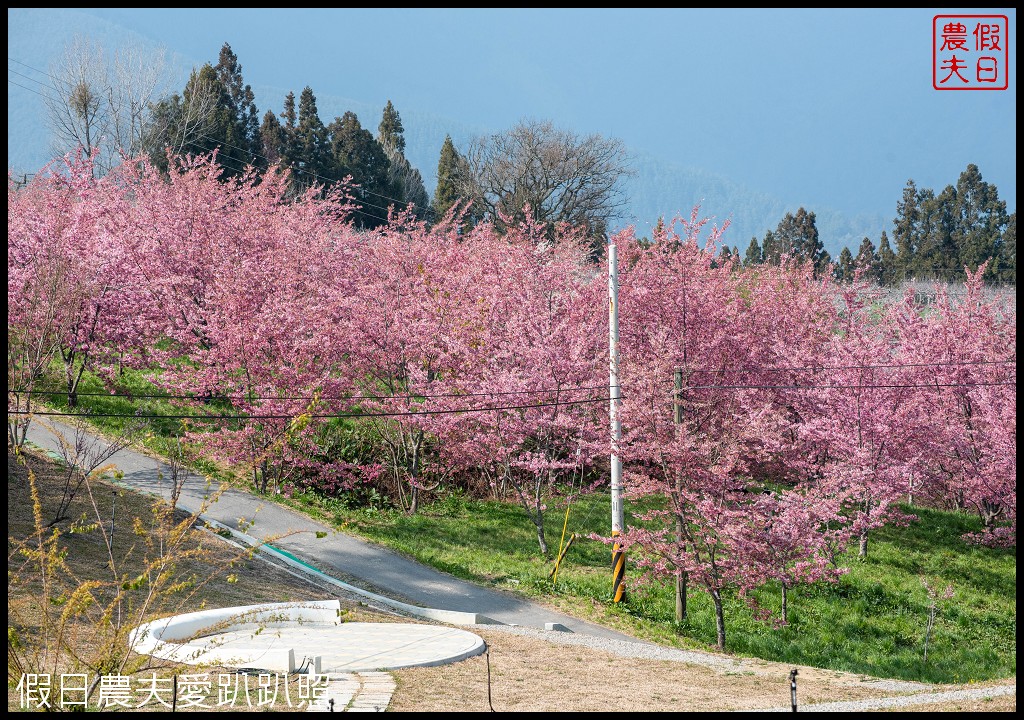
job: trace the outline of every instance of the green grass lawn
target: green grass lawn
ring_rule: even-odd
[[[981,528],[976,517],[921,508],[905,508],[920,518],[905,528],[889,527],[873,532],[866,562],[855,558],[856,548],[843,561],[851,570],[836,583],[799,587],[789,593],[789,624],[778,629],[754,619],[747,604],[734,596],[726,601],[727,650],[740,655],[888,677],[941,683],[979,681],[1015,675],[1016,651],[1016,549],[991,549],[965,545],[960,535]],[[623,604],[608,603],[611,586],[610,556],[607,546],[585,536],[608,533],[610,506],[607,494],[582,498],[572,506],[567,531],[580,534],[560,567],[556,586],[548,578],[554,562],[540,556],[533,526],[518,506],[496,502],[472,502],[456,495],[427,506],[415,517],[392,511],[351,511],[338,502],[304,494],[292,501],[336,526],[381,543],[459,577],[518,591],[588,615],[595,612],[643,637],[690,647],[711,647],[715,641],[714,609],[707,594],[691,587],[687,622],[674,623],[674,587],[663,585],[632,588]],[[940,591],[952,582],[954,597],[940,602],[925,664],[923,657],[929,601],[921,576]],[[547,513],[546,534],[555,557],[564,521],[564,504]],[[760,605],[779,611],[782,602],[778,585],[769,585],[755,595]]]
[[[1016,549],[990,549],[966,545],[960,536],[981,529],[976,517],[913,507],[919,520],[906,527],[888,527],[872,533],[868,560],[860,561],[850,553],[842,563],[851,570],[838,583],[799,587],[789,593],[789,624],[778,629],[755,620],[747,604],[734,596],[725,599],[728,652],[778,661],[926,682],[967,682],[1014,676],[1016,655]],[[567,532],[579,534],[559,570],[557,585],[550,580],[553,561],[540,555],[534,527],[520,506],[453,495],[427,505],[415,517],[391,510],[354,510],[340,500],[301,492],[287,502],[337,527],[388,546],[456,576],[523,593],[576,614],[618,626],[641,637],[687,647],[712,647],[716,639],[713,608],[707,594],[691,587],[687,622],[674,623],[674,588],[666,585],[631,587],[624,603],[610,604],[611,576],[609,547],[587,536],[609,533],[610,503],[606,493],[580,498],[571,506]],[[111,414],[180,414],[180,408],[166,400],[102,396],[81,396],[80,407]],[[939,602],[937,619],[929,643],[927,664],[923,659],[929,600],[920,579],[922,575],[940,591],[952,582],[955,596]],[[181,426],[178,420],[155,420],[144,442],[150,450],[165,454]],[[557,553],[565,515],[565,501],[549,504],[545,526],[552,557]],[[129,370],[120,378],[119,391],[146,394],[158,392],[140,373]],[[778,586],[769,585],[754,595],[760,605],[777,611],[782,604]],[[124,418],[94,418],[95,427],[109,433],[123,428]],[[87,373],[80,391],[104,393],[102,382]],[[64,397],[49,398],[52,407],[66,409]],[[199,469],[207,475],[218,471],[212,465]],[[628,502],[626,524],[632,522]],[[627,566],[627,580],[635,581]]]

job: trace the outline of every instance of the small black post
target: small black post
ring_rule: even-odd
[[[791,695],[792,712],[797,712],[797,690],[796,679],[798,672],[795,668],[790,671]]]
[[[488,703],[491,712],[495,712],[492,702],[491,679],[491,670],[489,656],[489,647],[485,647],[485,654],[487,665],[488,691]]]
[[[172,713],[176,711],[176,706],[178,690],[178,677],[176,673],[173,677],[172,709]]]
[[[115,486],[112,490],[112,508],[110,534],[110,546],[111,554],[113,554],[113,549],[115,526],[116,500],[117,494],[117,489]]]
[[[328,699],[329,709],[330,712],[334,712],[334,706],[335,702],[333,697],[332,697]]]

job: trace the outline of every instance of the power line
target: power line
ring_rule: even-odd
[[[241,160],[218,154],[217,163],[237,173],[243,173],[251,166],[243,166]],[[363,210],[361,205],[352,208],[353,212],[384,222],[388,222],[388,218],[375,213]],[[366,204],[371,207],[381,207],[368,203]],[[227,164],[228,159],[234,164]],[[209,137],[202,134],[201,137]]]
[[[956,298],[968,297],[967,291],[936,288],[939,283],[959,287],[964,284],[965,279],[955,281],[908,281],[907,287],[887,287],[875,285],[868,285],[864,293],[878,298],[895,296],[901,299],[909,290],[913,295],[930,296],[946,296]],[[671,274],[673,268],[663,265],[653,268],[638,265],[621,271],[623,278],[620,282],[620,288],[635,286],[633,275],[643,270],[645,276],[673,282],[683,289],[701,287],[697,285],[678,285],[681,280],[680,276]],[[998,300],[1007,300],[1012,294],[1004,288],[1014,288],[1012,295],[1015,299],[1015,284],[1005,284],[1001,282],[997,284],[987,284],[983,286],[983,296],[986,301],[992,303]],[[752,294],[766,294],[776,292],[775,287],[754,285],[748,288]],[[829,280],[828,285],[832,293],[837,293],[841,285]],[[819,284],[824,284],[825,277],[813,278]],[[752,268],[762,267],[763,264]]]
[[[242,402],[265,401],[339,401],[362,400],[380,401],[397,400],[414,400],[521,395],[532,395],[550,393],[571,393],[601,389],[606,389],[604,385],[519,390],[426,394],[385,395],[315,396],[310,395],[260,396],[233,395],[157,394],[130,393],[76,392],[76,397],[103,397],[130,401],[144,399],[188,400],[201,402],[218,401]],[[993,361],[946,361],[922,363],[859,365],[840,366],[766,367],[713,370],[709,369],[693,369],[691,373],[725,373],[803,371],[915,367],[967,366],[998,364],[1015,364],[1016,360],[997,360]],[[801,384],[781,385],[688,385],[686,389],[754,389],[789,388],[812,389],[860,388],[896,388],[950,386],[1011,385],[1015,382],[967,382],[942,384],[926,383],[892,384],[824,385]],[[66,390],[52,390],[17,389],[7,391],[15,395],[60,396],[68,394]]]
[[[1016,381],[988,382],[879,384],[811,385],[792,384],[788,385],[686,385],[685,390],[718,389],[761,389],[836,390],[892,389],[999,386],[1016,386]],[[374,417],[403,417],[526,409],[546,407],[579,405],[612,400],[610,396],[606,397],[517,405],[396,412],[365,413],[300,413],[297,415],[320,419]],[[72,417],[138,418],[143,419],[187,419],[210,420],[224,419],[245,420],[294,419],[296,414],[235,415],[197,415],[114,413],[71,413],[51,411],[9,410],[8,414]]]
[[[959,387],[996,386],[1015,386],[1017,382],[1003,381],[993,382],[936,383],[883,384],[833,385],[804,385],[800,384],[782,385],[692,385],[684,387],[684,390],[703,389],[795,389],[808,390],[831,389],[867,389]]]
[[[319,414],[308,413],[257,415],[179,415],[112,413],[74,413],[47,411],[8,410],[8,414],[17,415],[31,415],[63,417],[101,418],[174,419],[218,420],[292,420],[302,416],[317,419],[375,417],[411,417],[433,415],[485,412],[567,406],[609,401],[611,397],[600,397],[581,400],[504,406],[397,412],[365,413],[341,413]]]
[[[31,415],[61,417],[95,418],[170,419],[219,420],[293,420],[299,417],[308,417],[314,419],[394,417],[407,417],[529,409],[548,407],[570,406],[611,401],[609,396],[571,401],[499,406],[398,412],[360,413],[313,413],[246,415],[225,415],[105,413],[74,413],[51,411],[8,410],[9,415]],[[973,383],[893,384],[835,385],[721,385],[687,386],[687,390],[704,389],[785,389],[808,390],[839,389],[861,390],[868,389],[962,387],[993,386],[1015,386],[1016,382],[979,382]]]
[[[218,155],[217,163],[239,173],[243,173],[247,170],[249,166],[238,167],[243,162],[239,159]],[[375,213],[363,210],[361,205],[352,208],[353,212],[384,222],[388,222],[388,218]],[[376,208],[380,208],[380,206],[367,203],[365,205]],[[237,165],[229,165],[225,160],[230,160]],[[200,137],[209,137],[203,135]]]
[[[35,71],[51,79],[52,80],[56,80],[48,72],[27,64],[23,62],[12,57],[8,56],[8,60],[19,64],[27,68]]]
[[[426,399],[517,395],[551,393],[606,389],[606,385],[598,386],[583,386],[556,388],[543,388],[528,390],[476,392],[431,394],[381,395],[323,396],[268,396],[222,395],[167,394],[137,394],[129,392],[120,394],[96,392],[78,392],[74,394],[79,397],[107,397],[115,399],[175,399],[199,401],[225,400],[229,401],[282,400],[298,400],[311,401],[315,399],[329,401],[358,400],[378,400]],[[68,394],[66,390],[45,391],[39,390],[20,389],[7,391],[11,394],[58,396]]]
[[[43,82],[8,67],[8,73],[13,73],[21,77],[50,89],[55,89],[43,83]]]
[[[9,83],[26,90],[34,93],[42,97],[47,100],[51,100],[51,98],[43,93],[39,92],[38,91],[20,84],[8,78]]]
[[[729,373],[752,372],[816,371],[868,369],[883,368],[928,367],[963,366],[1002,364],[1016,364],[1014,359],[1006,360],[978,361],[944,361],[913,363],[890,363],[831,366],[824,365],[818,366],[793,366],[759,367],[720,369],[692,369],[687,372],[694,373]]]
[[[255,157],[265,160],[269,163],[270,159],[264,155],[254,152],[245,150],[245,149],[222,141],[205,134],[199,136],[224,146],[244,152],[249,153]],[[360,185],[358,190],[408,207],[411,203],[393,198],[364,188]],[[326,184],[339,182],[318,174],[307,171],[302,171],[309,176],[321,180]],[[388,210],[388,208],[370,203],[364,203],[368,206],[384,210]],[[423,209],[429,212],[430,208],[428,207]]]

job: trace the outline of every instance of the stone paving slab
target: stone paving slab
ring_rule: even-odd
[[[331,675],[323,694],[307,708],[307,712],[382,712],[387,709],[396,686],[393,676],[386,672],[364,672],[362,673],[346,673]]]
[[[247,657],[250,664],[258,667],[260,654],[292,649],[296,659],[320,657],[320,673],[370,672],[421,666],[435,666],[454,662],[483,653],[487,647],[482,638],[468,631],[451,627],[406,623],[378,623],[346,622],[336,626],[315,626],[303,625],[259,629],[237,629],[191,641],[190,647],[204,643],[223,651]]]

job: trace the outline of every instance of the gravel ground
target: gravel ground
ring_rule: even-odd
[[[812,712],[849,712],[886,709],[900,707],[919,706],[929,704],[982,699],[1010,695],[1015,695],[1015,685],[965,689],[931,693],[923,693],[876,699],[804,705],[798,707],[799,711]],[[792,707],[776,707],[761,712],[790,712]]]
[[[560,645],[585,647],[605,651],[622,657],[642,659],[674,661],[700,665],[721,670],[763,673],[768,669],[764,661],[741,658],[729,658],[707,653],[670,648],[641,642],[634,643],[569,633],[537,630],[532,628],[507,626],[488,626],[492,630],[541,639]],[[1008,696],[1015,696],[1016,686],[1012,684],[927,692],[938,688],[923,683],[890,679],[864,679],[859,682],[860,686],[901,694],[897,696],[836,702],[799,705],[799,711],[852,712],[916,706]],[[760,712],[792,712],[791,706],[764,709]]]
[[[764,672],[768,665],[764,660],[741,658],[732,658],[714,654],[666,647],[643,642],[628,642],[570,633],[537,630],[532,628],[504,626],[487,626],[490,629],[543,639],[552,643],[575,646],[581,646],[604,651],[623,657],[631,658],[682,662],[730,671]],[[862,686],[897,692],[912,692],[926,690],[934,687],[927,684],[896,680],[869,680],[858,683]]]
[[[755,662],[742,659],[735,659],[694,651],[689,651],[665,647],[643,642],[630,642],[572,633],[542,630],[520,626],[506,626],[494,625],[486,629],[493,630],[542,639],[552,643],[574,646],[581,646],[612,653],[622,657],[644,659],[677,661],[724,669],[755,670]]]

